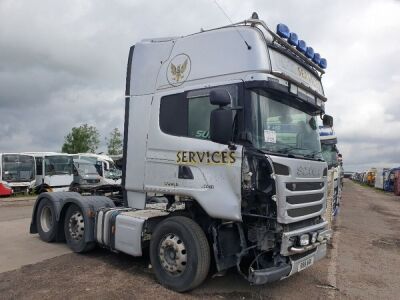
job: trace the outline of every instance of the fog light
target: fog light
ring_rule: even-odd
[[[308,234],[304,234],[300,236],[299,241],[299,242],[301,246],[305,246],[309,245],[310,241],[309,239],[309,235]]]
[[[312,232],[311,243],[315,243],[317,239],[317,234],[318,236],[317,232],[314,232],[313,234]]]
[[[321,242],[324,240],[324,235],[323,234],[319,234],[317,238],[318,241]]]

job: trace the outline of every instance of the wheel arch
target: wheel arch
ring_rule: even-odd
[[[87,196],[85,197],[78,193],[74,192],[54,192],[50,193],[46,192],[39,195],[35,203],[32,214],[32,218],[30,228],[30,233],[38,233],[36,222],[37,209],[41,201],[46,199],[53,203],[56,216],[57,225],[57,240],[59,241],[64,240],[65,236],[64,235],[63,226],[58,225],[63,224],[66,212],[69,207],[74,204],[80,208],[84,214],[85,224],[88,224],[88,230],[85,230],[85,241],[94,241],[94,232],[95,214],[98,209],[102,207],[116,207],[113,201],[107,197],[103,196]]]

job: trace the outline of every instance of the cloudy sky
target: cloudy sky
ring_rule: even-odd
[[[161,1],[139,0],[0,0],[0,152],[19,151],[59,151],[65,136],[72,127],[87,123],[98,127],[102,137],[101,151],[105,149],[104,137],[115,127],[123,128],[124,90],[126,65],[129,46],[144,38],[183,35],[228,24],[227,19],[212,0],[165,0]],[[328,98],[326,109],[335,119],[335,127],[347,170],[362,170],[372,166],[385,166],[400,165],[400,1],[392,0],[353,1],[349,0],[325,1],[321,0],[289,1],[255,0],[217,0],[234,22],[248,18],[254,10],[273,28],[282,21],[328,60],[328,68],[324,78],[325,91]]]

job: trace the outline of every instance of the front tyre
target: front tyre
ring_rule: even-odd
[[[73,204],[68,207],[64,221],[64,231],[67,244],[72,251],[79,253],[87,252],[91,250],[95,247],[95,242],[86,242],[85,239],[85,223],[85,219],[82,211],[77,205]]]
[[[176,216],[165,219],[158,225],[152,235],[150,242],[150,258],[156,277],[161,284],[177,292],[184,292],[193,289],[201,284],[205,279],[208,273],[210,266],[210,251],[207,239],[203,231],[197,223],[186,217]]]

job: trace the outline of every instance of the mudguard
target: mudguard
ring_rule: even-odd
[[[80,207],[83,213],[85,221],[85,241],[89,242],[91,241],[95,241],[94,232],[95,218],[95,214],[97,210],[103,207],[116,207],[113,201],[107,197],[103,196],[82,196],[81,194],[74,192],[54,192],[50,193],[46,192],[41,194],[38,196],[33,209],[32,218],[30,226],[30,233],[37,233],[36,220],[36,216],[38,205],[43,199],[47,199],[53,203],[56,216],[57,236],[57,240],[61,240],[64,238],[63,225],[60,221],[63,221],[68,206],[72,203]]]

